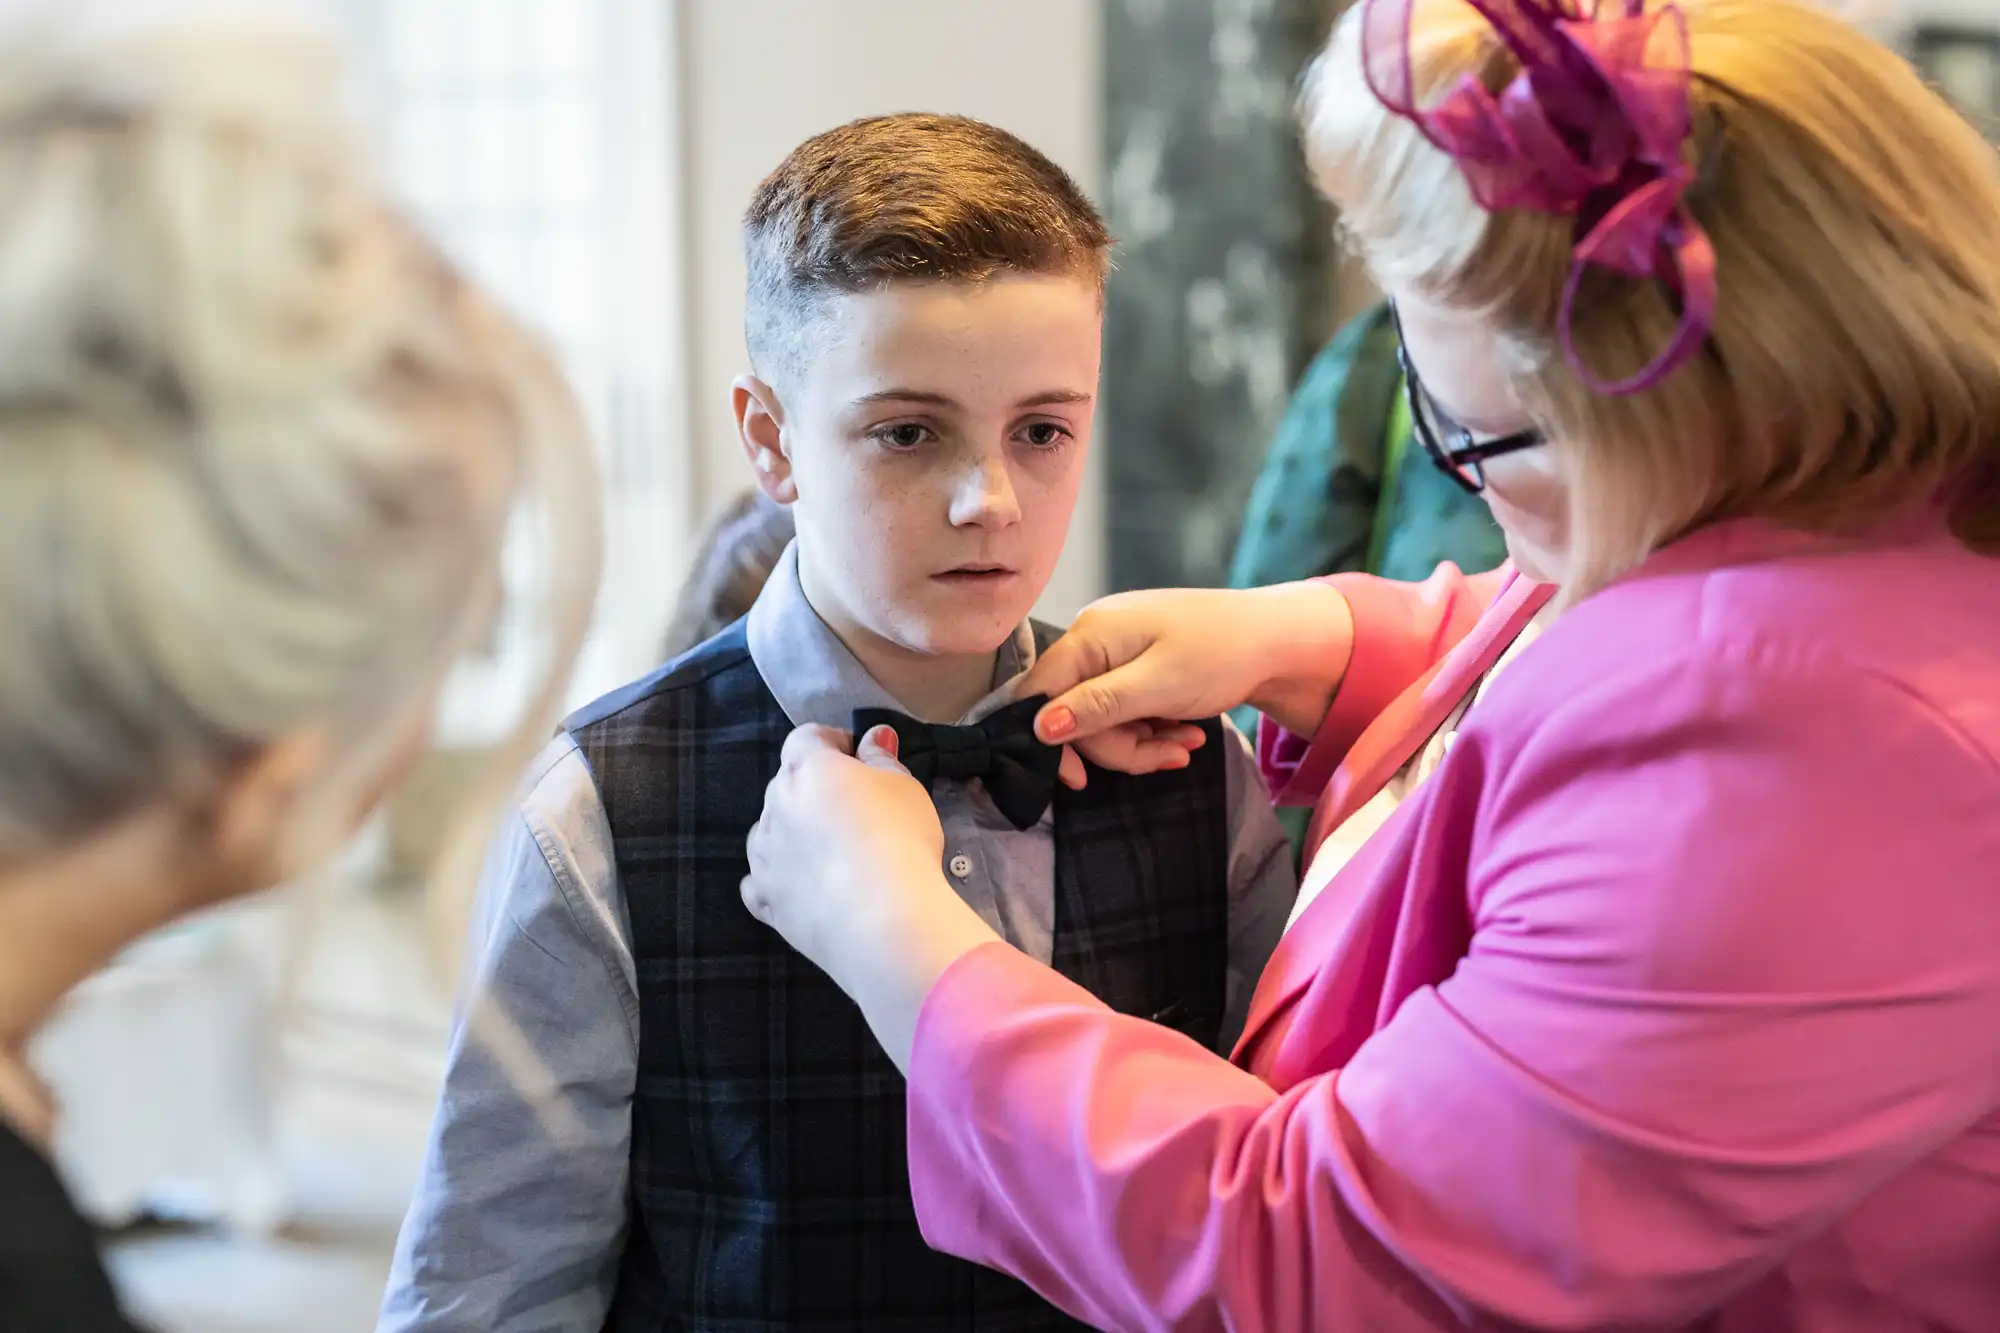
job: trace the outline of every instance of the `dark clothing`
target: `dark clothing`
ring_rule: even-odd
[[[0,1121],[0,1333],[139,1333],[121,1313],[89,1225],[78,1213],[48,1161]]]
[[[591,767],[612,832],[614,855],[630,915],[640,1002],[640,1053],[632,1120],[631,1224],[607,1329],[625,1333],[667,1330],[1038,1330],[1081,1328],[1012,1279],[927,1249],[914,1219],[906,1161],[904,1082],[853,1005],[828,978],[741,907],[746,841],[792,724],[757,670],[741,624],[660,673],[586,710],[565,724]],[[1217,1043],[1226,1005],[1228,840],[1223,733],[1211,723],[1211,741],[1188,770],[1139,780],[1094,769],[1085,792],[1058,791],[1053,814],[1056,855],[1055,968],[1120,1010],[1172,1026],[1207,1046]]]

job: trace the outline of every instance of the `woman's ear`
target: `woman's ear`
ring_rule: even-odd
[[[334,757],[330,735],[322,729],[312,728],[290,733],[254,753],[225,778],[211,800],[206,825],[206,859],[216,868],[210,894],[216,901],[270,887],[308,867],[299,865],[303,824],[311,822]]]
[[[789,505],[797,499],[797,491],[783,437],[783,407],[773,387],[755,376],[743,374],[732,383],[732,401],[740,443],[751,466],[758,486],[769,499],[781,505]]]
[[[380,744],[357,753],[337,747],[330,731],[315,727],[292,732],[254,754],[227,777],[208,804],[203,853],[214,869],[214,900],[260,891],[320,869],[422,761],[430,743],[432,716],[428,709],[421,716],[385,735]]]

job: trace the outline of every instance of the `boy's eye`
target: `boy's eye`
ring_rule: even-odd
[[[887,425],[872,432],[873,437],[892,449],[905,450],[914,450],[926,443],[931,435],[929,428],[921,424],[912,422]]]
[[[1030,446],[1039,450],[1053,450],[1059,448],[1071,438],[1069,430],[1057,422],[1033,422],[1022,429],[1021,436]]]

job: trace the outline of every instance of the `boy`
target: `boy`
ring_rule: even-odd
[[[383,1330],[1010,1330],[1078,1327],[1014,1282],[926,1249],[907,1194],[902,1082],[845,996],[740,905],[745,841],[790,730],[807,723],[852,727],[857,711],[889,710],[929,762],[952,882],[1002,935],[1123,1008],[1226,1048],[1296,892],[1287,846],[1240,740],[1209,723],[1211,741],[1185,770],[1138,780],[1094,770],[1084,791],[1062,789],[1011,687],[1049,638],[1026,620],[1053,569],[1077,498],[1093,424],[1109,236],[1071,179],[1012,135],[962,118],[899,116],[861,121],[805,143],[762,186],[746,217],[749,347],[755,372],[733,386],[740,439],[763,492],[793,510],[798,535],[747,618],[653,676],[577,713],[531,777],[520,824],[490,859],[475,987],[523,1034],[558,1088],[557,1116],[540,1116],[460,1027],[423,1181],[406,1223],[382,1323]]]

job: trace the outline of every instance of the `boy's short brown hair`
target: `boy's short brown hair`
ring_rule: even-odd
[[[1108,271],[1112,239],[1099,212],[1072,178],[1036,149],[1010,133],[969,118],[926,113],[870,117],[815,136],[796,148],[758,188],[742,224],[748,275],[745,331],[753,366],[765,379],[802,370],[809,350],[807,333],[817,308],[826,298],[905,281],[982,282],[998,273],[1075,274],[1102,283]]]

